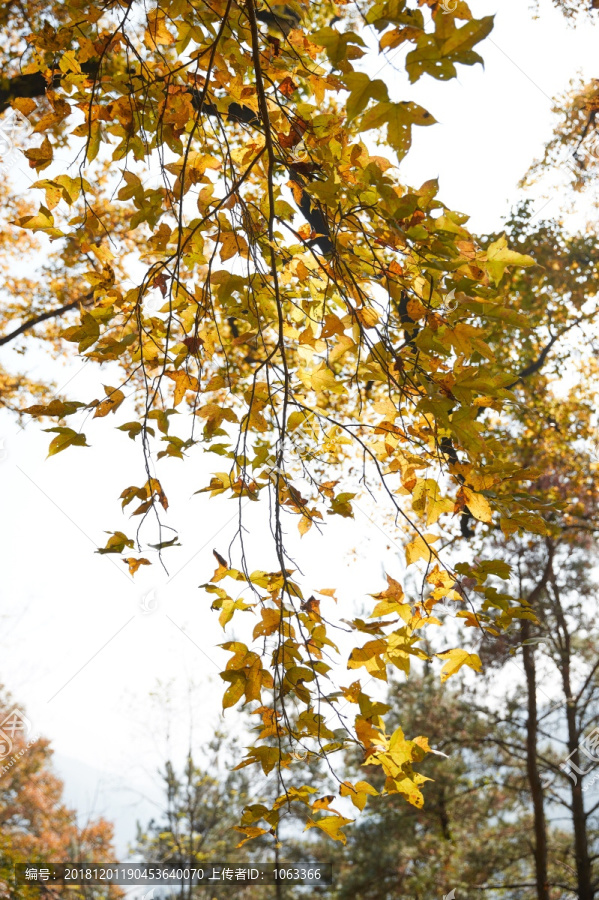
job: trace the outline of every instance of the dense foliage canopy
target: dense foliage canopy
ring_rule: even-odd
[[[434,125],[434,116],[410,98],[410,86],[423,77],[444,81],[483,61],[478,48],[494,27],[492,17],[475,18],[464,0],[262,4],[254,0],[161,0],[150,8],[139,2],[27,1],[3,5],[1,106],[16,142],[26,137],[25,155],[38,180],[25,198],[12,196],[8,180],[0,257],[5,271],[0,342],[25,353],[35,337],[56,354],[68,346],[111,379],[97,398],[54,397],[50,386],[0,369],[1,402],[23,414],[51,421],[49,455],[86,448],[85,421],[90,416],[112,422],[140,448],[140,481],[122,488],[121,502],[139,524],[135,533],[114,529],[101,553],[121,554],[132,576],[178,541],[161,521],[168,502],[169,465],[201,451],[215,454],[215,472],[199,490],[207,507],[220,494],[238,504],[239,528],[231,562],[216,552],[217,570],[205,586],[224,628],[234,616],[248,638],[226,642],[224,708],[249,702],[263,723],[243,763],[279,770],[283,790],[272,803],[247,805],[239,829],[247,839],[270,833],[292,801],[309,808],[309,823],[339,841],[350,819],[292,777],[298,748],[324,759],[352,744],[384,777],[337,784],[358,810],[379,793],[399,793],[416,808],[422,806],[425,777],[413,768],[431,749],[426,737],[385,730],[385,707],[366,690],[371,679],[386,680],[389,666],[409,674],[411,661],[440,659],[443,682],[465,667],[481,670],[480,655],[437,614],[450,600],[458,609],[457,622],[488,646],[517,620],[537,621],[529,599],[512,587],[509,542],[523,533],[549,540],[565,528],[594,528],[596,497],[581,456],[569,478],[551,474],[574,440],[592,434],[591,395],[558,403],[548,389],[576,329],[592,330],[598,261],[593,239],[564,236],[552,222],[534,226],[523,208],[501,234],[477,237],[468,232],[466,215],[446,207],[435,179],[409,188],[400,173],[415,130]],[[333,591],[302,582],[286,545],[286,528],[325,530],[329,516],[350,517],[360,491],[386,504],[403,539],[410,586],[389,577],[366,621],[333,608]],[[243,508],[251,500],[263,510],[264,558],[250,560],[243,541]],[[338,683],[340,619],[352,634],[350,686]],[[380,63],[400,47],[406,74],[391,86],[376,76]],[[21,257],[44,259],[35,272],[12,263],[16,236]],[[349,467],[359,470],[359,483],[349,483]]]

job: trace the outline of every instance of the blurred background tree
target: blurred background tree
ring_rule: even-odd
[[[51,764],[52,752],[49,741],[39,738],[33,740],[25,731],[17,730],[12,737],[12,747],[4,745],[3,750],[8,752],[0,762],[0,899],[5,900],[22,900],[40,896],[40,886],[15,885],[15,868],[16,863],[55,864],[98,862],[116,862],[113,846],[113,827],[103,817],[90,821],[84,827],[78,824],[75,811],[66,807],[62,799],[63,783],[53,772]],[[46,888],[46,896],[65,896],[93,900],[117,900],[125,895],[120,888],[114,886],[100,887],[81,886],[62,889]],[[0,693],[0,724],[16,709],[8,692]]]

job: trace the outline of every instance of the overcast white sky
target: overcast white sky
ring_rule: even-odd
[[[132,530],[129,520],[119,514],[118,493],[128,484],[140,484],[139,446],[97,421],[85,429],[92,448],[72,450],[46,461],[49,438],[34,421],[22,430],[3,412],[0,421],[6,458],[0,464],[3,507],[0,529],[3,562],[1,583],[0,678],[26,708],[35,730],[51,739],[72,797],[78,797],[84,814],[89,811],[80,786],[94,780],[85,766],[113,774],[112,784],[131,786],[152,795],[153,774],[170,747],[173,757],[185,752],[192,718],[195,744],[208,738],[220,710],[222,652],[214,647],[224,639],[207,595],[197,589],[214,570],[213,546],[225,553],[234,531],[235,504],[191,494],[203,485],[215,458],[163,461],[159,467],[171,504],[168,521],[177,526],[183,545],[166,553],[169,573],[141,570],[133,583],[120,562],[93,553],[108,529]],[[516,184],[552,132],[551,101],[579,71],[587,78],[597,76],[597,28],[587,24],[574,31],[545,0],[540,21],[533,21],[524,0],[471,0],[474,15],[497,13],[496,29],[480,49],[486,67],[460,68],[459,79],[445,84],[425,77],[414,87],[388,65],[381,69],[396,99],[412,99],[429,108],[440,124],[415,131],[414,148],[401,168],[402,181],[417,185],[432,177],[440,177],[442,199],[451,207],[470,214],[472,231],[494,230],[520,195]],[[392,541],[400,536],[386,534],[360,510],[354,522],[343,520],[327,526],[324,538],[313,531],[296,546],[308,581],[316,587],[336,587],[340,603],[361,605],[367,592],[382,586],[383,568],[398,575],[398,552]],[[71,398],[88,400],[101,395],[99,374],[92,366],[68,362],[42,365],[40,371],[52,373]],[[104,783],[94,801],[95,811],[121,819],[120,847],[131,833],[131,816],[123,811]],[[257,522],[249,539],[255,569],[271,564],[263,555],[266,542]],[[149,697],[159,681],[170,686],[173,702],[170,715]],[[543,214],[558,214],[561,197],[553,197]],[[147,605],[157,609],[146,613],[140,604],[148,591],[154,591]],[[192,680],[195,684],[191,715],[186,686]],[[138,811],[144,818],[151,807],[147,804]]]

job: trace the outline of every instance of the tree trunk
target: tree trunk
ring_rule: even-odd
[[[547,832],[544,808],[544,798],[537,763],[538,722],[536,692],[536,668],[533,645],[524,643],[530,636],[530,621],[523,618],[521,629],[523,644],[523,661],[526,680],[527,704],[526,753],[527,775],[533,806],[534,828],[534,852],[537,900],[549,900],[547,861]]]
[[[444,840],[448,841],[452,841],[449,816],[447,808],[444,788],[441,788],[438,807],[441,829]]]
[[[594,894],[591,879],[591,862],[589,857],[583,794],[582,789],[582,777],[576,777],[576,783],[571,784],[572,808],[578,889],[578,900],[593,900]],[[567,709],[568,733],[568,748],[570,752],[570,757],[575,766],[580,768],[579,763],[580,757],[578,751],[579,736],[576,727],[574,707],[568,704]]]
[[[562,651],[559,665],[566,705],[569,759],[574,770],[567,773],[571,779],[572,814],[579,900],[593,900],[594,896],[591,875],[591,862],[588,849],[587,828],[587,818],[585,814],[579,747],[580,735],[576,721],[576,708],[571,687],[571,640],[563,610],[558,585],[553,577],[552,582],[556,615],[562,638]]]

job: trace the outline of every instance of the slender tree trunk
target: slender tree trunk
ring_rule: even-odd
[[[439,815],[442,834],[444,839],[448,841],[452,840],[449,815],[447,809],[444,789],[442,788],[440,792],[439,805]]]
[[[534,852],[537,900],[549,900],[547,861],[547,831],[544,807],[544,798],[537,763],[538,721],[536,691],[536,669],[534,647],[524,642],[530,637],[530,621],[523,618],[521,629],[523,644],[523,661],[526,680],[527,704],[526,753],[527,775],[533,806],[534,830]]]
[[[582,786],[582,775],[576,771],[581,769],[579,750],[580,734],[576,721],[576,707],[571,688],[571,640],[563,610],[558,585],[553,577],[552,583],[556,615],[562,639],[562,649],[560,663],[560,671],[566,703],[566,710],[569,758],[573,764],[574,770],[571,774],[572,819],[573,823],[578,891],[578,900],[593,900],[595,894],[592,883],[591,870],[591,861],[589,856],[587,832],[587,817],[585,813]]]
[[[582,777],[577,777],[576,783],[571,783],[572,809],[578,890],[578,900],[593,900],[594,894],[591,878],[591,862],[589,857],[586,825],[587,825],[582,788]],[[580,769],[580,756],[577,749],[579,740],[579,736],[575,720],[575,708],[569,704],[567,708],[568,734],[568,748],[571,755],[572,762]]]

